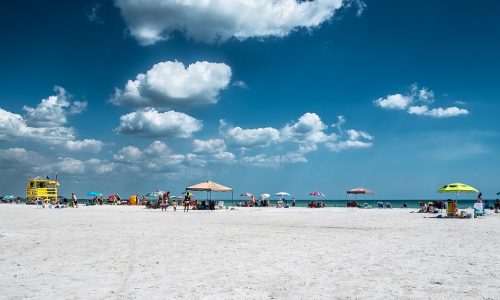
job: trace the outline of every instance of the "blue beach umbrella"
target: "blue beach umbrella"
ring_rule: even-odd
[[[4,199],[5,200],[9,201],[14,199],[15,197],[12,195],[7,195],[9,196],[5,196]]]
[[[87,196],[92,197],[102,197],[103,195],[102,193],[96,192],[89,192],[88,191]]]

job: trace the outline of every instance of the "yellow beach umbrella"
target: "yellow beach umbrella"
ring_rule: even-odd
[[[478,193],[478,190],[471,186],[461,183],[452,183],[443,186],[436,192],[442,193],[446,192],[459,193]]]
[[[456,201],[458,201],[458,197],[459,193],[478,193],[477,189],[471,186],[461,183],[452,183],[445,185],[436,191],[442,193],[448,192],[451,193],[455,193],[456,195]]]

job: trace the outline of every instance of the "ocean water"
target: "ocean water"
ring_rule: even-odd
[[[357,204],[362,206],[366,203],[373,207],[377,207],[377,202],[389,202],[393,208],[403,208],[403,203],[407,203],[408,208],[419,208],[419,203],[422,202],[427,203],[431,201],[447,201],[446,200],[370,200],[356,200]],[[311,201],[321,201],[325,203],[327,207],[346,207],[348,202],[354,201],[351,199],[347,200],[296,200],[296,207],[307,207]],[[473,206],[476,201],[475,199],[471,200],[472,199],[462,200],[458,199],[458,208],[463,209]],[[243,200],[224,200],[225,205],[230,205],[230,206],[246,202]],[[493,206],[494,200],[487,200],[490,206]],[[275,205],[277,200],[271,200],[271,205]],[[292,201],[287,199],[287,204],[291,205]]]
[[[419,208],[419,203],[422,202],[427,203],[431,201],[446,201],[446,199],[442,200],[370,200],[366,200],[356,200],[357,204],[363,206],[366,202],[366,204],[375,208],[377,207],[377,202],[387,202],[391,204],[392,208],[402,208],[405,202],[409,208]],[[296,207],[307,207],[310,202],[315,201],[321,201],[325,203],[326,207],[346,207],[348,202],[354,201],[352,199],[346,200],[305,200],[296,200]],[[466,199],[460,200],[459,198],[458,203],[458,208],[465,209],[473,206],[476,201],[475,199]],[[237,206],[237,204],[244,204],[245,200],[241,199],[230,200],[222,200],[226,206]],[[490,207],[493,207],[495,200],[493,199],[485,199],[488,203]],[[77,201],[81,204],[84,204],[88,202],[88,199],[80,199]],[[276,206],[276,200],[270,200],[270,206]],[[287,204],[291,206],[292,201],[287,199]],[[199,203],[200,202],[206,199],[198,199]],[[22,199],[22,203],[26,203],[24,199]],[[212,199],[217,202],[220,200]]]

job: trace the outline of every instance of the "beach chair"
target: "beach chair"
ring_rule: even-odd
[[[453,217],[451,218],[457,217],[458,211],[456,203],[454,201],[450,200],[449,202],[448,200],[447,211],[447,217]]]
[[[485,215],[485,211],[483,203],[475,203],[473,206],[475,214],[478,216],[483,216]]]
[[[43,200],[39,199],[37,200],[36,201],[36,208],[45,208]]]

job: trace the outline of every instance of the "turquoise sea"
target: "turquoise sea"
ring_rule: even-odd
[[[377,207],[377,202],[387,202],[391,204],[392,208],[403,208],[403,203],[407,203],[408,208],[419,208],[419,203],[422,202],[427,203],[431,201],[444,201],[447,199],[441,200],[370,200],[358,200],[356,201],[358,205],[363,205],[365,202],[373,207]],[[327,207],[346,207],[347,202],[354,201],[351,199],[347,200],[317,200],[325,203]],[[459,198],[458,203],[458,207],[462,209],[472,207],[476,200],[472,199],[460,200]],[[296,207],[307,207],[310,202],[316,200],[296,200]],[[241,200],[224,200],[225,205],[235,205],[238,203],[244,203],[246,200]],[[487,200],[492,207],[495,200]],[[275,206],[276,200],[271,200],[271,204]],[[287,200],[287,204],[291,205],[291,200]]]
[[[370,200],[356,200],[357,204],[363,206],[365,203],[375,208],[377,207],[377,202],[390,203],[393,208],[402,208],[404,203],[406,203],[408,208],[419,208],[419,203],[422,202],[427,203],[431,201],[446,201],[446,199],[442,200]],[[354,201],[351,199],[347,200],[296,200],[296,207],[307,207],[310,202],[315,201],[321,201],[326,204],[326,207],[346,207],[347,202]],[[458,199],[458,206],[461,210],[472,206],[477,201],[474,199],[463,199],[465,200]],[[241,199],[229,200],[225,199],[223,204],[230,206],[237,206],[237,204],[244,204],[245,200]],[[494,204],[495,200],[493,199],[486,200],[491,208]],[[84,204],[89,201],[86,199],[79,199],[78,203]],[[270,200],[270,205],[272,206],[276,205],[276,200]],[[292,201],[287,199],[287,205],[288,203],[291,207]],[[202,201],[205,199],[198,199],[198,201]],[[24,199],[21,201],[24,203]],[[217,202],[218,200],[213,199]]]

